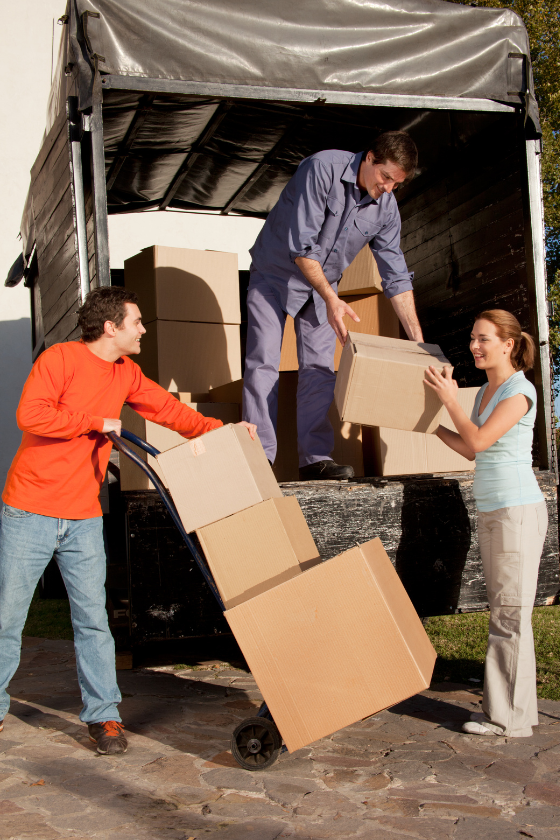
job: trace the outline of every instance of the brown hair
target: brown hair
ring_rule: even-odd
[[[486,320],[495,325],[497,334],[502,341],[513,339],[514,343],[511,354],[511,363],[515,370],[527,371],[533,367],[536,352],[534,340],[528,333],[522,331],[520,323],[512,313],[499,309],[485,310],[476,316],[476,320]]]
[[[394,163],[407,174],[407,181],[414,175],[418,162],[418,153],[416,145],[408,133],[404,131],[388,131],[378,136],[368,150],[372,152],[376,163],[384,163],[387,159]]]
[[[81,337],[83,342],[90,343],[97,340],[103,335],[105,321],[112,321],[116,327],[120,328],[126,315],[125,303],[138,304],[138,299],[135,293],[122,287],[98,287],[88,293],[84,302],[78,311],[78,325],[81,329]]]

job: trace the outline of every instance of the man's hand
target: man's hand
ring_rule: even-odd
[[[328,298],[327,302],[327,316],[328,322],[333,329],[340,343],[344,346],[348,332],[342,318],[347,315],[355,321],[359,323],[360,319],[351,307],[333,293],[333,296]]]
[[[351,308],[339,298],[326,278],[320,264],[314,260],[302,257],[296,257],[295,262],[312,287],[317,291],[326,303],[328,322],[333,329],[339,341],[344,345],[347,337],[347,329],[342,320],[345,315],[349,316],[356,322],[360,322],[359,318]]]
[[[104,423],[102,431],[103,434],[106,434],[110,432],[116,432],[117,435],[121,435],[122,424],[120,419],[104,418]]]
[[[240,425],[244,427],[248,430],[252,440],[255,440],[255,435],[257,430],[257,426],[255,424],[249,423],[245,421],[242,421],[236,425]]]

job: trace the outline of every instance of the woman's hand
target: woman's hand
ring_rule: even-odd
[[[245,421],[241,421],[241,422],[237,424],[243,426],[249,431],[250,436],[252,440],[255,440],[255,435],[257,430],[257,426],[255,424],[249,423]]]
[[[437,393],[442,403],[446,406],[457,399],[458,383],[452,378],[453,368],[447,364],[443,370],[443,374],[433,366],[429,366],[425,373],[424,383]]]

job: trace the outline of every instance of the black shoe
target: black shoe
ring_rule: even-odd
[[[343,480],[352,478],[354,475],[354,470],[351,466],[339,465],[331,460],[324,460],[299,468],[299,479],[303,481],[312,480]]]
[[[91,742],[97,743],[97,752],[103,755],[116,755],[125,753],[127,750],[128,743],[123,731],[124,727],[120,722],[114,721],[107,721],[87,725]]]

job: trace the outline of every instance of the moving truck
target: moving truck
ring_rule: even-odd
[[[533,378],[539,398],[533,464],[549,505],[551,524],[541,567],[537,603],[551,603],[559,590],[556,484],[540,168],[541,141],[527,35],[521,19],[509,10],[470,7],[432,0],[397,0],[278,2],[274,0],[215,0],[202,4],[184,0],[71,0],[63,17],[64,32],[50,99],[44,139],[35,164],[21,225],[22,251],[6,282],[13,286],[23,278],[31,293],[33,353],[77,336],[76,310],[88,289],[113,283],[108,242],[108,214],[181,210],[265,217],[302,159],[322,149],[364,150],[374,134],[387,129],[407,129],[419,147],[418,177],[397,193],[402,221],[402,248],[414,278],[416,303],[426,342],[440,345],[462,388],[483,384],[468,351],[469,333],[475,314],[487,307],[508,308],[537,340],[539,352]],[[403,479],[368,478],[347,484],[289,484],[283,492],[297,495],[324,558],[379,535],[421,615],[486,608],[485,594],[475,532],[470,473],[443,476]],[[193,583],[195,575],[151,491],[113,498],[110,531],[120,534],[122,550],[110,552],[109,591],[114,593],[115,622],[136,640],[226,632]]]

